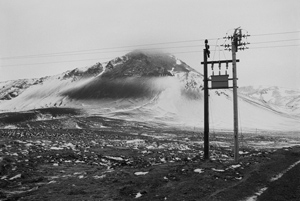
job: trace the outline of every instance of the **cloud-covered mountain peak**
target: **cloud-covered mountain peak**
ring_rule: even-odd
[[[160,52],[148,51],[136,50],[129,53],[122,57],[119,57],[110,61],[106,66],[105,73],[101,76],[110,78],[123,77],[141,77],[148,76],[146,77],[172,76],[177,73],[195,71],[182,61],[176,58],[172,55]]]

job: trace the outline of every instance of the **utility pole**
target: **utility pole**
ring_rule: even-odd
[[[209,58],[210,53],[209,49],[208,40],[205,40],[205,48],[203,51],[204,63],[203,61],[204,67],[204,107],[204,158],[205,160],[209,159],[209,103],[208,84],[208,79],[207,60],[208,56]]]
[[[245,47],[245,46],[250,43],[243,43],[241,42],[242,38],[245,38],[250,35],[242,35],[242,29],[239,27],[234,30],[233,36],[224,37],[224,39],[231,39],[231,45],[230,44],[224,45],[225,47],[232,51],[232,73],[233,79],[232,77],[233,83],[233,102],[234,130],[234,158],[235,162],[238,162],[239,158],[239,146],[238,135],[239,137],[238,130],[238,109],[237,84],[237,78],[236,57],[236,52],[239,50],[244,50],[249,48]],[[244,47],[239,47],[239,46],[243,46]],[[230,45],[231,47],[231,49],[230,49]]]
[[[239,40],[237,35],[238,27],[234,32],[232,42],[232,64],[233,82],[233,103],[234,121],[234,158],[235,162],[237,162],[239,158],[239,151],[238,132],[238,107],[237,88],[237,81],[236,62],[236,56],[238,40]]]
[[[250,43],[241,42],[242,38],[245,38],[250,35],[242,35],[242,31],[240,28],[236,28],[234,32],[233,36],[224,37],[224,39],[231,39],[231,44],[227,44],[223,45],[226,49],[232,51],[232,60],[207,61],[207,57],[208,59],[210,54],[208,40],[205,40],[205,48],[203,51],[203,55],[204,61],[200,63],[204,65],[204,99],[204,159],[209,159],[209,96],[208,89],[224,89],[233,88],[233,100],[234,122],[234,158],[235,162],[238,162],[239,155],[238,130],[238,109],[237,86],[237,80],[236,63],[240,61],[236,57],[236,51],[241,50],[249,49],[244,46]],[[233,72],[232,78],[229,78],[229,75],[227,74],[228,64],[232,62],[232,74]],[[219,75],[214,75],[214,64],[219,64]],[[207,65],[211,64],[212,71],[212,75],[208,79],[208,72]],[[221,74],[221,65],[226,63],[226,69],[225,74]],[[229,86],[229,80],[233,81],[232,87]],[[209,80],[211,83],[211,87],[209,88],[208,84]],[[238,47],[242,45],[244,47]]]
[[[222,63],[225,63],[228,68],[228,63],[232,63],[234,61],[230,60],[209,61],[207,61],[207,57],[208,59],[210,55],[208,40],[205,40],[205,48],[203,51],[203,55],[204,61],[200,63],[204,65],[204,80],[203,78],[204,86],[204,158],[205,160],[209,159],[209,89],[219,89],[233,88],[228,86],[228,81],[233,79],[229,79],[227,74],[225,75],[210,76],[211,78],[210,80],[208,77],[208,71],[207,66],[208,64],[212,64],[212,69],[214,64],[219,64],[220,68]],[[210,88],[209,87],[207,82],[211,81],[212,85]],[[240,60],[236,60],[237,63]]]

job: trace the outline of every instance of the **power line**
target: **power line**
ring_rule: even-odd
[[[64,54],[50,55],[46,55],[34,56],[26,57],[27,58],[35,58],[48,57],[65,56],[85,55],[93,54],[106,53],[124,52],[132,51],[132,49],[128,49],[126,50],[117,50],[113,51],[97,52],[89,52],[69,54]],[[142,51],[158,50],[169,49],[181,48],[196,47],[202,47],[205,45],[192,45],[188,46],[181,46],[165,47],[155,48],[139,49]],[[20,58],[21,57],[7,57],[5,58],[1,58],[4,60],[19,59],[21,59],[26,58],[24,57]]]
[[[299,46],[300,46],[300,44],[294,44],[292,45],[284,45],[274,46],[270,46],[256,47],[252,47],[248,49],[256,49],[269,48],[273,48],[284,47]]]
[[[267,46],[248,48],[251,49],[257,49],[270,48],[274,48],[285,47],[296,46],[300,46],[300,44],[295,44],[293,45],[287,45],[271,46]],[[194,53],[203,52],[203,50],[198,50],[200,51],[194,51],[178,52],[171,52],[171,54],[175,54],[188,53]],[[213,51],[219,51],[217,50],[210,50]]]
[[[1,67],[12,67],[17,66],[32,65],[40,65],[47,64],[62,63],[69,63],[73,62],[86,61],[96,60],[107,59],[114,59],[110,57],[111,58],[96,58],[90,59],[74,60],[63,61],[53,62],[48,62],[32,63],[22,64],[8,65],[4,65],[0,66]]]
[[[194,40],[189,40],[175,41],[167,42],[155,43],[143,44],[127,46],[111,47],[102,48],[94,49],[90,49],[73,51],[55,52],[54,53],[42,54],[23,55],[19,56],[5,57],[0,58],[0,59],[4,60],[13,59],[19,59],[28,58],[41,57],[60,56],[64,55],[68,56],[72,54],[72,53],[89,52],[104,50],[122,49],[125,48],[136,48],[146,46],[152,46],[159,45],[174,44],[183,43],[194,42],[198,42],[206,40],[204,39],[192,39]],[[290,32],[285,32],[271,33],[255,34],[250,35],[252,36],[256,36],[275,35],[284,34],[299,33],[300,31],[292,31]],[[207,40],[216,40],[220,38],[218,38],[211,38]],[[87,54],[92,54],[90,53],[84,53]],[[122,50],[117,50],[120,51]]]
[[[20,58],[21,57],[6,57],[1,59],[5,60],[18,59],[28,58],[32,58],[51,57],[55,57],[59,56],[59,57],[63,56],[67,56],[84,55],[95,54],[104,53],[108,53],[123,52],[127,52],[132,50],[130,49],[126,49],[128,50],[121,50],[96,52],[88,52],[69,54],[62,54],[44,55],[40,55],[24,57]],[[187,46],[179,46],[167,47],[153,48],[141,49],[141,51],[157,50],[170,49],[180,48],[199,47],[203,47],[203,45],[191,45]],[[300,39],[291,39],[287,40],[282,40],[266,41],[256,42],[250,44],[270,43],[280,42],[289,41],[295,41],[300,40]],[[216,47],[219,45],[211,45]],[[217,49],[213,50],[216,51],[216,50]]]
[[[252,34],[249,36],[260,36],[271,35],[275,35],[288,34],[295,33],[299,33],[300,31],[291,31],[289,32],[284,32],[270,33],[256,34]]]
[[[51,64],[60,63],[66,63],[77,62],[84,61],[101,60],[106,59],[110,60],[114,58],[110,57],[107,57],[109,58],[94,58],[90,59],[74,60],[61,61],[53,62],[44,62],[32,63],[22,64],[6,65],[1,65],[0,67],[11,67],[19,66],[38,65]],[[198,50],[200,51],[190,51],[180,52],[170,53],[169,51],[169,54],[174,54],[191,53],[195,53],[202,52],[202,50]]]
[[[300,40],[300,38],[296,39],[292,39],[282,40],[268,41],[254,42],[250,43],[252,44],[255,44],[268,43],[285,42],[286,41],[296,41]]]
[[[58,52],[54,53],[42,54],[26,55],[10,57],[4,57],[0,58],[1,59],[11,59],[22,58],[33,57],[44,56],[48,56],[52,55],[54,56],[62,54],[67,54],[79,52],[87,52],[105,50],[114,49],[131,48],[137,47],[150,46],[168,44],[184,43],[191,42],[196,42],[203,41],[206,39],[197,39],[193,40],[175,41],[170,42],[154,43],[148,44],[144,44],[128,46],[110,47],[105,48],[93,49],[84,50],[72,51]],[[207,39],[210,40],[214,40],[218,38],[210,38],[212,39]]]
[[[0,66],[1,67],[13,67],[17,66],[40,65],[46,64],[63,63],[67,63],[83,61],[89,61],[96,60],[109,59],[107,60],[114,59],[111,57],[108,57],[104,58],[94,58],[90,59],[74,60],[61,61],[55,62],[50,62],[32,63],[22,64],[8,65],[4,65]],[[272,48],[287,47],[296,46],[300,46],[300,44],[297,44],[293,45],[289,45],[271,46],[255,47],[249,48],[252,49],[257,49]],[[170,54],[178,54],[195,53],[199,53],[203,51],[204,50],[196,50],[194,51],[173,52],[167,52]],[[211,50],[214,51],[220,51],[218,50]]]
[[[87,51],[92,51],[109,49],[113,49],[129,47],[134,47],[150,45],[167,44],[182,43],[189,42],[202,41],[205,39],[200,39],[196,40],[193,40],[177,41],[161,43],[156,43],[139,45],[129,46],[116,47],[97,49],[87,50],[75,51],[45,54],[29,55],[12,57],[8,57],[0,58],[4,60],[14,59],[42,57],[68,56],[79,55],[83,55],[103,53],[123,52],[132,51],[130,50],[116,50],[112,51],[92,52],[84,52]],[[31,63],[23,64],[7,65],[3,65],[0,67],[5,67],[20,66],[49,64],[58,63],[64,63],[95,60],[108,59],[113,59],[110,57],[111,58],[105,57],[107,58],[94,58],[90,59],[72,60],[63,61],[49,62]],[[197,47],[203,47],[203,45],[188,45],[186,46],[181,46],[165,47],[141,49],[143,51],[148,51],[162,49],[169,49]],[[251,43],[251,44],[272,43],[291,41],[296,41],[300,40],[300,39],[294,38],[296,39],[279,40],[267,41],[263,41]],[[272,48],[284,47],[299,46],[300,44],[293,44],[289,45],[268,46],[256,47],[251,47],[251,49],[255,49]],[[295,31],[291,32],[270,33],[262,34],[257,34],[253,36],[267,35],[286,34],[292,33],[296,33],[300,32],[300,31]],[[194,53],[198,53],[203,51],[201,50],[199,50],[194,51],[171,52],[169,53],[171,54],[177,54]],[[213,40],[217,39],[218,40],[220,38],[212,38],[208,40]],[[217,51],[215,47],[215,49],[213,52]],[[77,54],[70,54],[72,53],[76,53],[77,51]],[[214,46],[218,46],[216,45],[211,45]],[[81,52],[83,53],[78,53]]]
[[[61,61],[53,62],[44,62],[32,63],[22,64],[6,65],[1,65],[0,67],[11,67],[15,66],[32,65],[41,65],[45,64],[62,63],[66,63],[82,61],[99,60],[107,59],[109,60],[114,58],[112,57],[107,57],[105,58],[94,58],[90,59],[74,60]],[[189,51],[181,52],[177,52],[171,53],[173,52],[168,52],[169,54],[173,54],[190,53],[197,53],[203,51],[201,50],[197,51]],[[198,45],[197,47],[199,47]]]

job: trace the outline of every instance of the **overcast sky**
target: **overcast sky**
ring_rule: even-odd
[[[300,13],[300,0],[285,1],[281,0],[217,0],[92,0],[0,0],[0,81],[15,79],[39,77],[61,73],[67,70],[93,65],[97,62],[103,62],[118,56],[122,56],[132,50],[140,48],[162,48],[171,47],[166,50],[185,62],[198,71],[202,73],[203,69],[200,63],[203,59],[203,39],[208,38],[211,46],[211,60],[231,59],[231,53],[227,51],[220,51],[218,45],[225,43],[222,37],[227,33],[232,35],[234,28],[240,27],[251,35],[248,39],[250,49],[245,51],[238,51],[237,57],[240,61],[237,68],[239,86],[255,85],[278,86],[295,89],[300,88]],[[164,43],[159,45],[137,46],[144,44],[155,44]],[[282,47],[265,48],[271,46],[280,46]]]

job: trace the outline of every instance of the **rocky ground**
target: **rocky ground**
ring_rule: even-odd
[[[210,137],[210,160],[203,160],[203,134],[193,130],[185,130],[166,127],[162,125],[124,121],[98,117],[74,117],[69,118],[22,122],[0,130],[0,200],[97,200],[221,200],[300,200],[300,185],[299,181],[300,165],[300,146],[293,146],[299,143],[299,138],[288,138],[279,136],[243,134],[241,139],[240,158],[238,163],[233,161],[232,140],[232,134],[224,132],[213,133]]]

